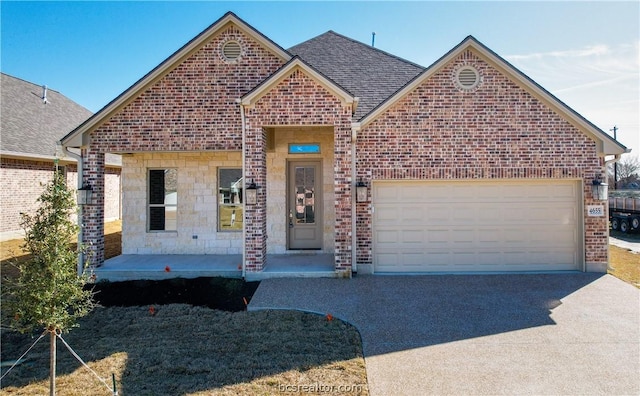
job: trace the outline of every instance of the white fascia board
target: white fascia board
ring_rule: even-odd
[[[41,161],[54,161],[57,159],[61,161],[76,163],[76,160],[70,157],[65,157],[61,158],[51,155],[34,154],[30,153],[17,152],[13,151],[1,150],[0,153],[0,157],[24,160]]]
[[[76,159],[68,156],[60,158],[58,157],[46,155],[17,152],[4,150],[0,150],[0,157],[23,160],[38,161],[55,161],[56,159],[67,164],[76,163]],[[122,164],[115,162],[109,161],[105,161],[105,166],[112,168],[121,168]]]

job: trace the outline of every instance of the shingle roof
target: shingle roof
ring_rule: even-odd
[[[43,87],[39,85],[5,74],[1,72],[0,89],[0,152],[40,156],[53,158],[56,153],[56,144],[63,136],[83,122],[92,115],[90,111],[56,91],[51,89],[47,89],[47,104],[43,100]],[[119,156],[108,155],[107,163],[118,165],[121,161]]]
[[[331,31],[328,32],[292,47],[287,51],[298,56],[354,95],[360,98],[357,110],[354,116],[354,120],[359,120],[386,99],[426,69],[421,66]]]

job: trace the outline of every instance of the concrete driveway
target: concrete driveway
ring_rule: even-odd
[[[640,395],[640,290],[609,275],[580,273],[558,274],[504,275],[366,276],[350,279],[273,279],[262,281],[249,306],[249,310],[274,309],[292,309],[334,315],[356,326],[362,337],[370,395],[489,394],[556,395],[561,394]]]

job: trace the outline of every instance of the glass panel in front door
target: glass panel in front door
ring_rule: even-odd
[[[315,224],[315,167],[296,166],[295,169],[295,178],[294,182],[295,194],[295,222],[298,224]]]

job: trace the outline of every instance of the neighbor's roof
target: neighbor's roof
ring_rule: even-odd
[[[90,111],[56,91],[51,89],[47,89],[47,103],[43,99],[43,86],[32,83],[6,74],[1,72],[0,89],[0,120],[0,155],[7,157],[14,157],[47,160],[53,160],[56,156],[56,145],[60,138],[79,125],[92,115]],[[119,165],[121,161],[119,156],[109,156],[106,163]],[[75,161],[69,157],[64,160]]]
[[[300,56],[303,60],[355,96],[360,99],[354,116],[354,120],[360,119],[423,71],[424,67],[336,33],[331,30],[321,35],[313,38],[288,49],[291,54]]]

